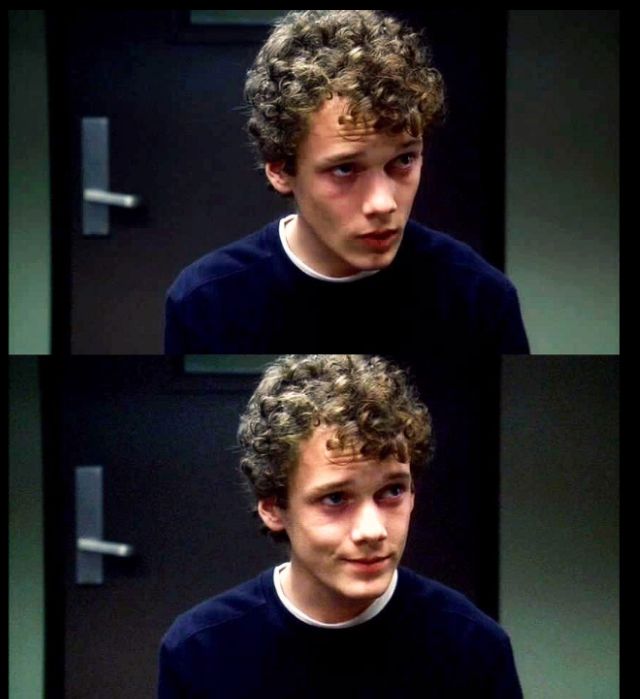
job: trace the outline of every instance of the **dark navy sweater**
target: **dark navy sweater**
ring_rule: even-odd
[[[390,601],[378,615],[358,625],[339,629],[320,628],[306,624],[288,612],[278,597],[273,582],[273,568],[254,579],[201,604],[177,618],[161,642],[158,699],[197,698],[240,699],[365,699],[384,699],[468,697],[472,699],[521,699],[522,695],[509,639],[503,629],[461,594],[404,568],[399,569],[398,584]]]
[[[313,278],[298,269],[287,256],[279,239],[278,222],[271,223],[258,232],[208,254],[184,269],[169,289],[166,300],[165,352],[169,354],[200,353],[361,353],[434,355],[439,354],[486,354],[529,353],[529,347],[515,289],[509,280],[466,245],[451,237],[409,221],[399,251],[391,265],[376,274],[350,282],[334,283]]]

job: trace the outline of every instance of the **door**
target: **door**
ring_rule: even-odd
[[[194,24],[192,11],[150,10],[74,10],[48,11],[52,183],[53,275],[53,353],[94,354],[151,354],[163,352],[164,292],[182,268],[210,250],[244,236],[289,210],[291,205],[268,190],[247,141],[242,96],[245,74],[268,30],[264,27],[217,28]],[[504,72],[506,10],[395,11],[418,28],[425,25],[437,65],[445,75],[450,105],[448,120],[430,144],[424,181],[414,208],[415,218],[467,241],[499,268],[503,263],[504,211]],[[137,207],[109,206],[108,234],[96,235],[90,223],[83,232],[82,119],[101,118],[109,145],[101,156],[108,165],[108,190],[140,198]]]
[[[44,377],[56,382],[46,418],[55,420],[54,449],[45,484],[48,506],[47,527],[48,627],[58,630],[48,640],[48,685],[51,696],[104,698],[149,697],[154,695],[159,641],[175,616],[194,604],[253,575],[273,563],[285,560],[285,553],[260,535],[243,492],[234,447],[238,416],[254,385],[254,376],[189,377],[163,358],[95,357],[63,364],[45,360]],[[78,538],[84,534],[78,529],[88,504],[78,501],[77,473],[88,468],[102,470],[102,481],[103,539],[134,548],[133,556],[103,556],[103,583],[87,582],[86,566],[79,572]]]
[[[286,205],[268,191],[244,136],[244,116],[241,111],[244,76],[257,48],[255,31],[239,41],[199,43],[183,31],[177,13],[167,10],[73,10],[49,12],[49,27],[52,112],[53,224],[57,244],[56,286],[55,351],[109,354],[162,353],[164,292],[182,268],[210,250],[249,233],[284,211]],[[89,117],[108,119],[109,186],[112,191],[140,197],[140,205],[134,208],[110,206],[108,236],[84,235],[82,211],[82,119]]]
[[[47,654],[46,665],[47,697],[136,699],[154,695],[159,641],[177,614],[287,558],[286,550],[260,535],[237,470],[238,458],[234,445],[239,415],[257,381],[256,373],[220,373],[219,368],[208,373],[186,373],[182,362],[163,357],[101,357],[41,358],[44,405]],[[414,362],[413,375],[434,417],[438,455],[419,484],[404,564],[462,590],[494,617],[497,610],[497,372],[460,365],[433,373]],[[133,557],[103,556],[103,583],[78,583],[78,521],[83,518],[75,487],[79,467],[102,471],[103,540],[134,548]],[[223,357],[227,367],[234,368],[233,358]]]

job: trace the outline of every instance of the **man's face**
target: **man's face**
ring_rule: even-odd
[[[302,260],[318,272],[334,277],[347,276],[360,271],[382,269],[392,262],[398,250],[420,181],[423,141],[404,132],[396,135],[377,132],[368,125],[339,124],[339,117],[345,113],[348,104],[344,98],[335,97],[325,102],[310,118],[308,132],[299,146],[295,176],[285,173],[281,164],[266,164],[267,175],[275,188],[283,194],[293,193],[298,207],[298,217],[288,236],[289,245]]]
[[[365,457],[351,450],[344,451],[328,450],[326,443],[333,433],[332,429],[322,426],[299,447],[299,461],[290,478],[288,505],[283,509],[269,501],[261,501],[259,511],[267,526],[275,530],[286,530],[291,543],[291,568],[284,586],[285,594],[300,608],[314,619],[332,623],[355,617],[387,589],[404,551],[414,499],[409,464],[400,463],[392,456],[381,461]]]

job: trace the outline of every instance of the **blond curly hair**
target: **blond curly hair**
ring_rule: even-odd
[[[444,86],[441,74],[432,66],[429,50],[420,35],[398,20],[374,10],[300,10],[290,12],[278,21],[248,72],[245,87],[245,98],[249,108],[248,130],[257,148],[262,162],[284,162],[286,171],[294,175],[298,147],[306,132],[309,115],[316,111],[324,101],[336,95],[346,98],[349,108],[343,119],[354,123],[371,122],[376,130],[392,133],[408,132],[415,137],[421,136],[444,116],[445,104]]]
[[[256,505],[258,500],[274,496],[281,507],[287,506],[289,476],[296,466],[301,442],[308,440],[319,426],[334,427],[333,437],[326,442],[329,449],[355,448],[362,455],[382,460],[392,455],[401,462],[409,463],[413,479],[431,458],[434,450],[434,441],[430,414],[401,369],[383,358],[358,355],[318,355],[298,356],[291,355],[278,358],[268,367],[241,417],[238,433],[241,471],[246,477]],[[269,532],[264,526],[262,530],[278,540],[286,540],[286,534]]]

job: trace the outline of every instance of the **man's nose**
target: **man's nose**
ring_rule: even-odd
[[[379,173],[371,173],[366,184],[366,190],[363,205],[363,212],[366,216],[383,215],[387,215],[396,211],[398,207],[395,197],[395,182],[388,176],[386,172]]]
[[[352,530],[352,538],[354,542],[358,543],[366,541],[380,541],[387,538],[387,531],[382,517],[378,507],[374,502],[366,502],[361,505],[356,512]]]

